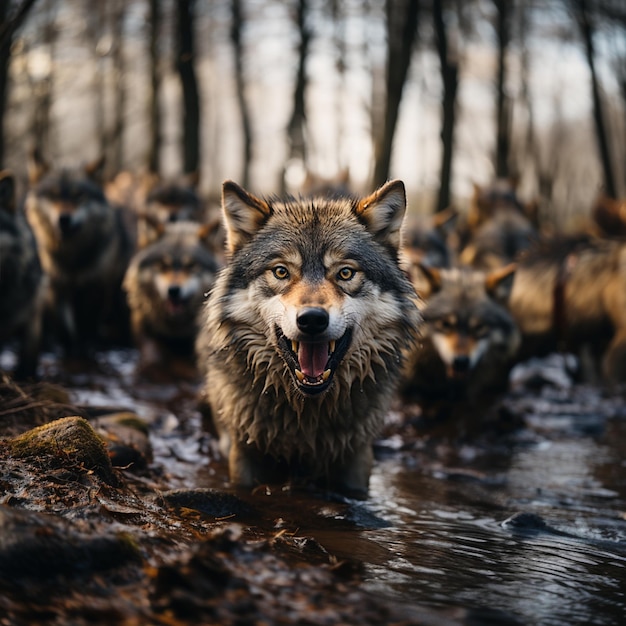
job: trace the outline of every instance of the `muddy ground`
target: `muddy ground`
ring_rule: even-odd
[[[96,364],[68,370],[51,355],[43,360],[43,382],[18,386],[7,374],[0,378],[0,624],[423,624],[620,623],[626,613],[626,434],[623,390],[577,385],[562,358],[518,369],[511,392],[463,423],[423,424],[418,406],[397,404],[376,447],[377,459],[369,500],[358,502],[327,493],[264,485],[251,493],[231,489],[214,439],[197,408],[198,386],[191,383],[142,384],[134,379],[135,353],[131,350],[100,353]]]

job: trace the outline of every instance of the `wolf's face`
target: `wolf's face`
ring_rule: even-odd
[[[416,323],[416,312],[406,310],[412,288],[398,266],[399,232],[405,209],[404,186],[395,180],[364,200],[316,198],[311,199],[259,200],[233,183],[225,182],[223,204],[229,254],[228,268],[218,295],[223,307],[221,316],[233,330],[229,342],[248,354],[249,367],[258,371],[264,363],[268,384],[285,387],[281,371],[288,370],[294,388],[304,397],[319,396],[329,389],[338,376],[351,380],[372,375],[371,362],[383,363],[386,358],[400,360],[399,343],[409,342]],[[399,329],[406,327],[404,337]]]
[[[504,306],[510,292],[515,267],[511,265],[488,275],[466,269],[439,270],[431,268],[422,268],[429,278],[433,292],[429,298],[423,313],[427,333],[445,367],[448,378],[460,380],[467,378],[489,355],[506,356],[512,355],[519,345],[519,334],[513,319]]]

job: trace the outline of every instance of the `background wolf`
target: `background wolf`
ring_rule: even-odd
[[[213,285],[219,266],[205,239],[211,232],[211,226],[184,221],[167,224],[160,238],[135,254],[127,270],[123,285],[126,292],[131,314],[131,326],[134,338],[141,351],[140,371],[148,376],[150,370],[163,369],[175,373],[173,366],[178,365],[178,372],[189,376],[194,373],[196,336],[199,329],[199,315],[207,293]]]
[[[84,353],[85,347],[107,338],[128,341],[127,332],[120,332],[128,323],[122,312],[121,282],[132,252],[132,243],[126,229],[121,211],[113,208],[106,200],[101,185],[100,177],[103,161],[99,160],[82,168],[50,171],[48,166],[38,153],[33,153],[29,169],[30,187],[26,199],[26,214],[37,240],[40,259],[44,270],[50,279],[51,291],[50,309],[62,343],[70,354]]]
[[[260,200],[229,180],[223,184],[223,207],[229,257],[225,270],[220,274],[207,304],[205,322],[199,338],[198,351],[207,371],[206,396],[221,437],[221,448],[228,456],[231,482],[245,486],[289,478],[309,478],[323,486],[365,496],[372,464],[372,444],[393,396],[404,350],[413,342],[420,318],[413,288],[398,264],[401,226],[406,207],[405,189],[402,181],[391,181],[365,199],[319,197]]]
[[[18,355],[15,376],[19,378],[35,376],[40,346],[42,317],[45,295],[46,283],[37,254],[34,237],[22,213],[16,205],[14,176],[7,171],[1,171],[0,176],[0,342],[14,339],[18,339]]]

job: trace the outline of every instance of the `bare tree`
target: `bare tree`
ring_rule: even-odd
[[[440,68],[443,88],[442,101],[442,124],[441,128],[442,156],[439,193],[436,207],[436,211],[441,211],[449,206],[451,194],[450,190],[454,145],[454,132],[457,101],[459,66],[458,51],[451,48],[444,13],[445,0],[433,0],[433,14],[437,49],[440,62]]]
[[[183,172],[188,173],[198,172],[200,168],[200,105],[198,85],[194,65],[195,61],[194,30],[194,0],[179,0],[176,4],[177,9],[176,54],[176,66],[180,76],[183,96],[182,110],[183,142],[182,148],[183,156]]]
[[[617,189],[612,166],[604,111],[603,111],[598,77],[595,64],[595,48],[593,38],[593,29],[592,18],[587,0],[573,0],[576,17],[583,39],[587,61],[590,73],[593,103],[593,113],[596,130],[596,134],[604,178],[604,191],[609,197],[617,198]]]
[[[112,47],[111,51],[113,67],[113,92],[114,96],[113,121],[109,141],[109,152],[107,156],[107,162],[112,171],[117,172],[122,168],[124,152],[123,145],[125,126],[126,92],[126,87],[125,83],[126,73],[124,49],[124,42],[125,4],[125,0],[116,0],[111,7],[111,21]]]
[[[252,158],[252,134],[249,109],[245,95],[245,83],[243,63],[243,59],[242,32],[244,24],[244,18],[242,13],[241,0],[231,0],[231,26],[230,35],[234,50],[235,60],[235,75],[237,98],[240,111],[243,139],[243,164],[242,183],[244,187],[249,186],[250,180],[250,169]]]
[[[384,120],[382,135],[375,143],[375,159],[373,181],[374,186],[382,185],[387,179],[389,175],[393,142],[403,90],[410,64],[418,23],[418,0],[386,0],[387,55],[386,98]]]
[[[507,72],[507,55],[511,37],[511,27],[513,4],[508,0],[493,0],[496,10],[496,33],[498,44],[498,61],[496,87],[497,106],[496,111],[497,120],[495,163],[496,177],[509,177],[509,165],[511,122],[511,101],[506,90]]]
[[[0,0],[0,166],[4,165],[5,149],[4,120],[8,95],[8,78],[11,55],[11,48],[16,32],[37,0],[24,0],[16,6],[9,0]]]
[[[160,0],[150,0],[149,5],[150,12],[149,17],[149,48],[148,52],[150,69],[149,119],[150,135],[150,142],[148,154],[148,170],[160,175],[161,167],[160,155],[162,140],[161,130],[162,118],[162,111],[160,101],[161,80],[159,44],[162,16]]]

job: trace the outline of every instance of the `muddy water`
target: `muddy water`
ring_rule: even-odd
[[[520,389],[502,401],[507,413],[518,417],[522,427],[506,434],[479,434],[462,442],[430,437],[407,436],[407,431],[392,425],[377,447],[378,458],[371,483],[370,498],[365,502],[334,502],[313,494],[296,494],[278,489],[241,496],[250,498],[268,526],[317,539],[326,550],[337,557],[362,562],[364,587],[406,605],[420,606],[441,615],[442,623],[487,624],[626,624],[626,421],[622,393],[575,385],[565,375],[540,390]],[[191,385],[139,385],[132,382],[136,355],[131,351],[100,354],[101,372],[66,375],[51,358],[44,362],[47,377],[69,387],[77,404],[131,408],[150,423],[156,465],[162,467],[171,488],[213,487],[227,490],[224,462],[219,459],[214,440],[203,429],[194,402],[196,389]],[[401,412],[390,419],[397,425],[405,418]]]

